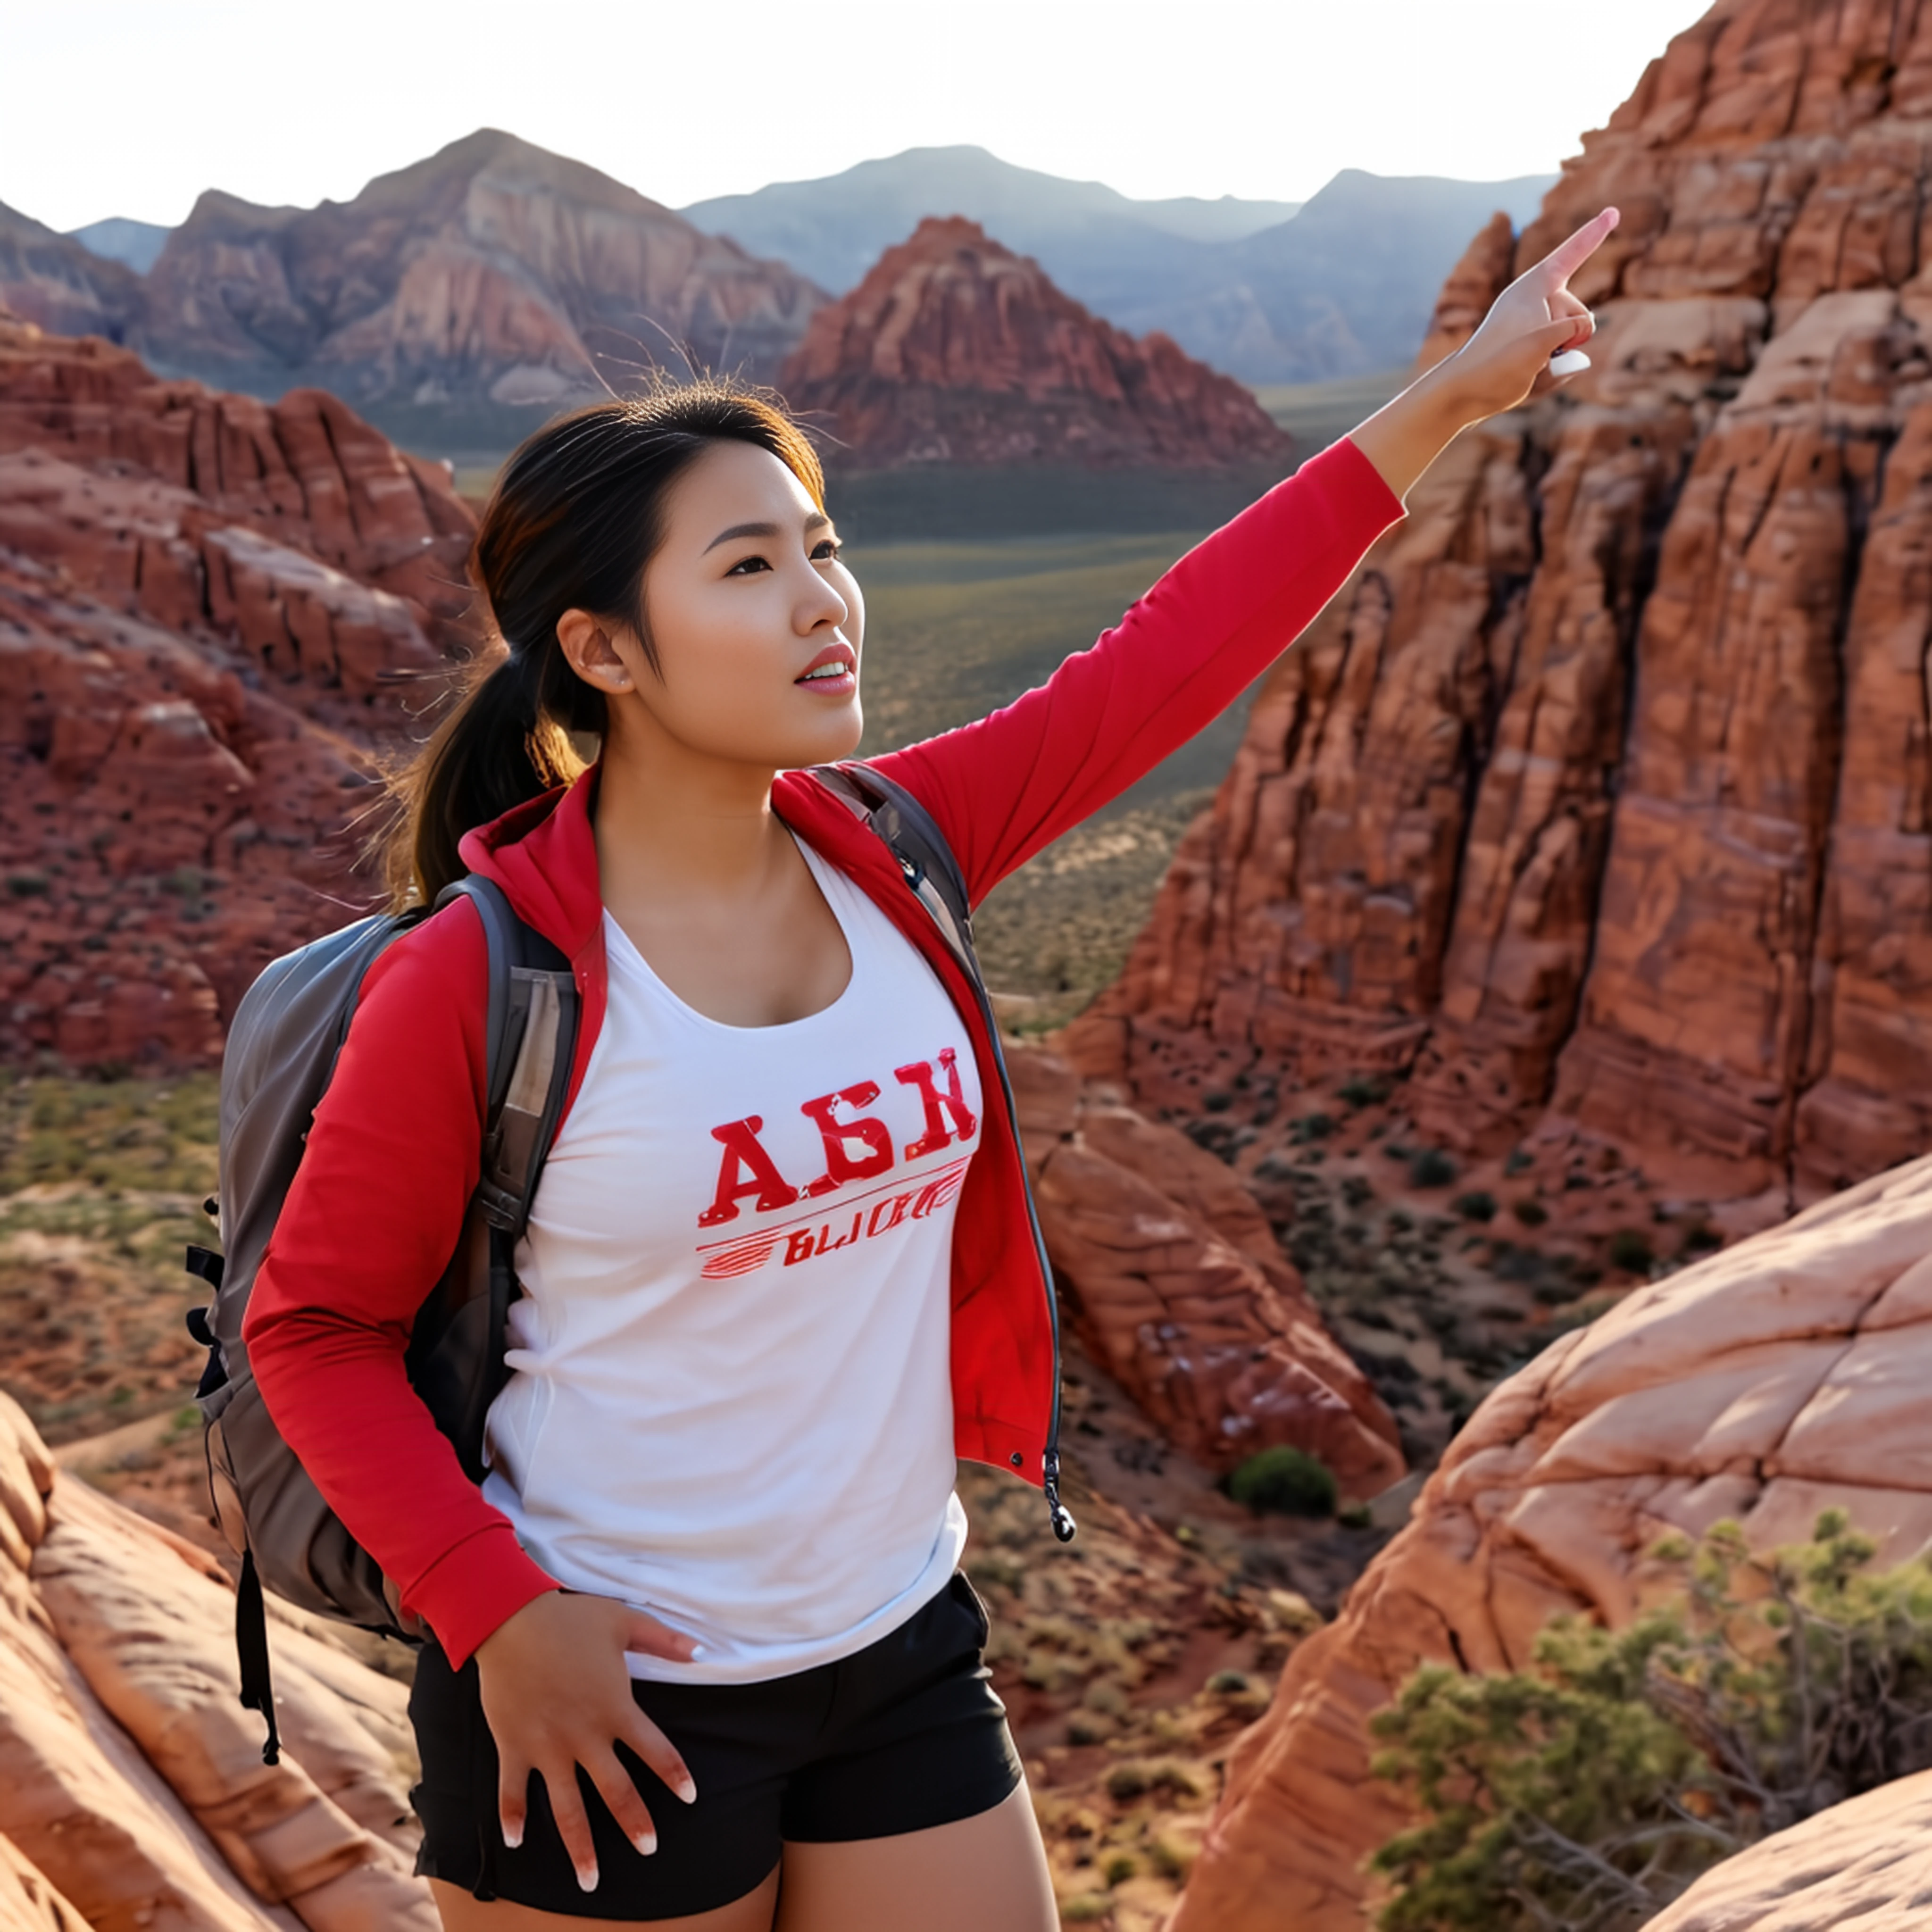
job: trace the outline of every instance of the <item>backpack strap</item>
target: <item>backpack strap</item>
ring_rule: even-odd
[[[812,776],[886,844],[948,946],[978,988],[983,982],[974,949],[967,886],[962,870],[934,818],[908,790],[860,762],[853,761],[811,768]]]
[[[477,1200],[492,1230],[519,1238],[562,1111],[574,1055],[580,1003],[574,976],[562,952],[518,916],[495,882],[472,874],[454,882],[438,897],[437,908],[465,896],[476,907],[489,951],[486,1023],[487,1107]]]

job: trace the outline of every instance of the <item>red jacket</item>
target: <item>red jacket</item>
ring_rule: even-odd
[[[278,1426],[337,1513],[459,1666],[491,1630],[554,1582],[522,1550],[508,1522],[470,1482],[406,1379],[404,1355],[414,1315],[452,1251],[478,1172],[484,1096],[484,939],[472,907],[462,901],[412,928],[374,964],[252,1293],[243,1331],[253,1369]],[[1118,794],[1224,710],[1312,620],[1402,508],[1366,459],[1344,440],[1183,558],[1093,648],[1068,658],[1046,683],[985,719],[872,761],[926,805],[959,860],[974,904],[1000,879]],[[958,1454],[1041,1480],[1054,1393],[1051,1307],[1029,1229],[1022,1159],[1003,1108],[990,1105],[956,1215],[952,1274],[952,1376]],[[605,1011],[606,969],[592,821],[596,772],[466,836],[461,855],[572,960],[583,1004],[570,1097],[580,1086]],[[773,807],[789,826],[866,890],[934,967],[969,1028],[989,1100],[1000,1079],[971,988],[883,844],[808,774],[783,772],[774,784]]]

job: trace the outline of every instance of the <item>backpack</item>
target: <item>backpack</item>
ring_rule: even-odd
[[[335,1515],[276,1428],[249,1367],[241,1331],[255,1276],[297,1169],[313,1115],[328,1087],[367,971],[386,948],[426,915],[420,910],[368,917],[271,963],[244,995],[229,1030],[220,1079],[218,1213],[222,1251],[189,1247],[188,1270],[214,1288],[212,1305],[189,1312],[188,1328],[210,1353],[198,1387],[212,1516],[242,1561],[236,1614],[242,1704],[266,1718],[265,1762],[279,1761],[262,1589],[323,1616],[416,1642],[424,1632],[401,1612],[398,1590]],[[477,908],[488,944],[485,1110],[480,1178],[452,1258],[416,1317],[405,1359],[410,1379],[472,1481],[483,1480],[484,1421],[506,1380],[506,1317],[518,1293],[513,1258],[559,1120],[574,1060],[579,998],[568,959],[517,916],[494,883],[472,875],[451,884],[436,904],[466,896]],[[974,952],[964,878],[936,823],[909,792],[856,764],[814,768],[813,775],[886,844],[971,984],[990,1038],[1018,1144],[1018,1120],[992,1007]],[[1058,1460],[1048,1450],[1048,1502],[1056,1535],[1070,1540],[1073,1522],[1057,1496]],[[1029,1192],[1029,1219],[1046,1281],[1053,1278]]]

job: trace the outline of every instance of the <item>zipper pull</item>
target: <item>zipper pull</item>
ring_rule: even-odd
[[[1058,1459],[1056,1453],[1049,1453],[1043,1460],[1043,1490],[1054,1534],[1059,1543],[1070,1543],[1077,1534],[1077,1526],[1072,1515],[1060,1498],[1058,1484]]]

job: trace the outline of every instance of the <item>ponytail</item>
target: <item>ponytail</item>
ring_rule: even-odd
[[[823,508],[823,472],[810,442],[773,398],[709,378],[683,386],[665,382],[640,397],[596,404],[544,426],[511,456],[483,512],[470,556],[470,576],[490,618],[493,645],[471,672],[453,711],[388,789],[397,809],[374,842],[394,911],[428,904],[466,871],[458,850],[466,832],[578,777],[607,724],[605,697],[576,674],[557,640],[556,624],[567,610],[582,608],[632,630],[654,668],[656,655],[644,622],[643,573],[662,538],[669,487],[703,449],[720,440],[750,442],[778,458]]]

